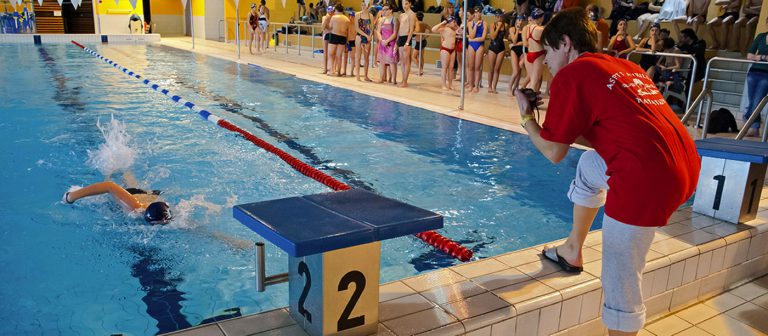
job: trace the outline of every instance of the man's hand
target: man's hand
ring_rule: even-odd
[[[515,89],[515,96],[518,103],[520,115],[522,116],[529,115],[533,114],[533,108],[540,106],[544,103],[543,102],[540,96],[540,92],[535,92],[530,89]]]

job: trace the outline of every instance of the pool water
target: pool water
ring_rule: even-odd
[[[331,191],[327,187],[294,171],[287,164],[239,137],[199,118],[196,114],[71,45],[0,45],[0,100],[2,104],[0,173],[6,187],[0,203],[0,264],[4,268],[0,275],[0,334],[54,333],[67,335],[156,334],[287,305],[287,284],[280,284],[258,294],[254,285],[254,250],[248,246],[261,238],[232,218],[232,205]],[[444,235],[462,243],[482,258],[566,237],[570,227],[571,205],[565,195],[581,151],[572,150],[560,165],[553,165],[537,152],[526,136],[275,72],[160,46],[87,46],[235,124],[355,188],[362,188],[444,214]],[[61,202],[62,193],[74,185],[87,185],[105,178],[87,159],[105,140],[96,123],[106,124],[113,117],[123,123],[137,154],[131,169],[142,187],[162,190],[176,212],[176,220],[167,226],[150,226],[124,213],[105,196],[83,199],[70,206]],[[386,282],[458,263],[409,236],[382,242],[381,281]],[[287,271],[287,255],[268,243],[267,274]],[[111,177],[120,182],[120,173]]]

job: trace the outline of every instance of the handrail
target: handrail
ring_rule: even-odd
[[[692,60],[692,67],[691,74],[688,80],[688,93],[686,99],[686,105],[685,109],[686,111],[690,108],[692,93],[693,95],[693,88],[696,76],[697,65],[697,61],[695,57],[689,54],[667,53],[661,52],[657,52],[643,51],[633,50],[627,54],[627,59],[634,54],[648,55],[657,56],[669,57],[686,58]]]
[[[742,140],[751,126],[762,110],[768,102],[768,96],[766,96],[761,99],[755,110],[750,116],[740,131],[737,135],[735,139],[738,140]],[[768,123],[764,123],[761,141],[765,143],[768,139],[768,135],[766,132],[768,129]]]
[[[706,81],[704,87],[700,94],[686,111],[685,115],[681,118],[681,122],[685,125],[695,109],[706,97],[711,96],[711,85],[707,85]]]
[[[755,61],[743,59],[730,58],[726,57],[713,57],[708,61],[705,73],[704,82],[706,86],[708,83],[710,70],[712,69],[712,64],[715,62],[730,62],[737,63],[760,64],[768,64],[768,62]],[[709,123],[709,117],[712,109],[706,109],[704,115],[704,121],[703,130],[701,138],[702,139],[706,138],[707,135],[706,131]],[[700,108],[697,117],[697,126],[700,121],[701,117],[701,110]],[[763,142],[765,142],[765,133],[763,137]],[[756,110],[758,114],[762,110]],[[746,125],[744,128],[748,128]]]

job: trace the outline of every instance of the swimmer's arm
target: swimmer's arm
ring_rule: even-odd
[[[114,199],[132,210],[134,210],[145,207],[136,198],[114,182],[110,181],[106,181],[93,184],[77,190],[70,192],[67,198],[69,202],[73,202],[77,200],[85,197],[109,193]]]
[[[432,27],[431,30],[434,33],[438,33],[442,27],[446,24],[446,21],[443,21],[438,24]]]

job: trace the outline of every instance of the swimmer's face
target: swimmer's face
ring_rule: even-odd
[[[653,26],[655,27],[651,27],[650,31],[650,35],[654,36],[658,36],[658,32],[659,32],[657,27]]]

